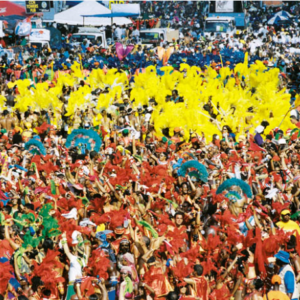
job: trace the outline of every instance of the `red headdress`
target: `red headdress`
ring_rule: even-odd
[[[57,284],[65,282],[65,279],[59,275],[59,274],[54,268],[56,267],[57,263],[60,264],[59,262],[54,259],[57,254],[53,257],[52,253],[49,258],[45,260],[39,265],[34,261],[33,260],[34,270],[30,278],[30,280],[35,276],[36,276],[40,277],[44,284],[46,288],[50,290],[52,294],[57,294]]]
[[[0,281],[0,294],[4,294],[7,291],[8,285],[9,280],[13,277],[13,273],[14,271],[12,266],[8,261],[6,262],[1,264]]]
[[[287,203],[282,204],[279,202],[272,202],[272,208],[275,209],[278,215],[279,216],[282,210],[289,208],[289,205],[291,204]]]
[[[67,219],[62,216],[58,216],[56,215],[60,229],[61,232],[66,232],[67,234],[67,241],[69,246],[72,246],[72,233],[75,231],[80,231],[78,232],[88,235],[86,236],[90,236],[90,229],[87,227],[82,227],[77,225],[75,220],[73,219]]]
[[[114,158],[112,159],[112,163],[115,165],[121,164],[123,160],[123,157],[120,151],[116,151],[115,154]]]
[[[265,254],[263,250],[262,239],[261,235],[261,231],[259,227],[256,227],[255,232],[255,239],[256,245],[255,252],[254,261],[257,265],[261,276],[264,277],[267,275],[265,266],[266,258]]]
[[[203,268],[203,274],[204,276],[208,274],[212,271],[215,271],[218,275],[220,272],[220,271],[216,266],[216,264],[212,261],[211,257],[207,257],[205,261],[201,263],[201,264]]]
[[[222,243],[219,236],[217,235],[213,236],[212,234],[209,234],[206,242],[204,239],[202,242],[202,248],[210,252],[214,252],[215,250],[219,248],[219,247]]]
[[[236,222],[236,218],[235,216],[231,214],[229,210],[227,210],[222,214],[224,215],[216,215],[215,218],[217,220],[221,223],[222,226],[234,224]]]
[[[168,225],[175,226],[175,223],[171,221],[167,215],[165,214],[157,214],[153,212],[150,213],[154,215],[157,217],[157,221],[161,224],[163,224]]]
[[[181,286],[185,286],[186,284],[183,279],[189,276],[193,271],[193,264],[192,262],[186,265],[183,259],[179,262],[177,262],[175,267],[171,267],[172,272],[173,270],[174,277],[175,277],[182,282],[181,283],[177,285]]]
[[[298,254],[299,256],[300,254],[300,237],[297,231],[296,232],[296,250]]]
[[[154,210],[162,210],[164,209],[167,202],[165,201],[167,200],[161,199],[157,199],[156,201],[152,202],[151,209]]]
[[[101,212],[103,211],[103,207],[105,200],[105,198],[103,197],[101,198],[97,198],[93,199],[90,203],[93,207],[95,211],[100,213]]]
[[[123,226],[124,220],[128,213],[126,210],[122,209],[118,210],[113,210],[102,215],[101,217],[97,218],[98,223],[105,223],[109,222],[110,224],[110,229],[114,230],[115,228],[119,226]]]
[[[190,262],[191,261],[195,262],[198,257],[200,257],[200,246],[198,245],[196,246],[191,248],[187,251],[183,253],[182,253],[179,255],[183,258],[187,258]]]
[[[240,233],[239,233],[235,227],[236,224],[232,224],[234,225],[230,225],[227,227],[226,228],[225,232],[227,236],[227,242],[232,245],[235,245],[239,243],[243,243],[244,236]]]
[[[14,251],[9,242],[7,239],[5,239],[0,241],[0,257],[8,257],[10,259]]]
[[[174,231],[169,231],[166,236],[167,238],[171,238],[170,243],[172,247],[172,250],[177,253],[179,252],[179,248],[180,248],[186,244],[186,239],[187,241],[188,237],[186,233],[181,231],[177,228],[175,226]]]
[[[44,133],[44,132],[50,128],[51,128],[51,125],[46,123],[45,121],[40,127],[36,127],[36,129],[40,135],[41,134]]]
[[[83,295],[87,297],[88,297],[96,292],[94,286],[93,281],[97,281],[97,278],[95,277],[87,276],[82,278],[81,281],[80,289],[82,294]]]
[[[93,251],[89,260],[88,265],[91,271],[91,275],[95,276],[95,277],[99,276],[99,278],[108,279],[109,277],[107,271],[110,266],[110,261],[107,257],[103,250],[99,249],[97,249]]]
[[[275,235],[271,234],[269,238],[265,239],[263,242],[263,248],[264,252],[266,255],[266,257],[270,257],[275,255],[280,249],[280,248],[282,245],[286,245],[289,240],[292,233],[290,232],[283,232],[285,231],[281,229],[277,229]]]

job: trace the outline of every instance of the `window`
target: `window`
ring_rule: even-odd
[[[229,32],[230,30],[230,28],[229,23],[225,22],[206,22],[205,31],[208,32]]]
[[[160,38],[160,37],[159,33],[151,32],[140,32],[140,38],[144,44],[145,43],[158,42]]]
[[[72,37],[73,42],[82,42],[86,39],[90,41],[94,41],[95,40],[95,36],[94,35],[82,34],[78,35],[80,34],[74,34]]]

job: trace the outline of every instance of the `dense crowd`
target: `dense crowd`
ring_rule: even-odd
[[[300,112],[300,99],[298,95],[300,59],[297,53],[300,41],[297,21],[284,29],[266,24],[276,9],[247,7],[252,31],[243,31],[233,36],[202,38],[203,20],[198,15],[204,9],[199,2],[187,1],[184,6],[174,2],[144,3],[143,12],[159,17],[163,10],[170,13],[171,27],[181,28],[179,40],[147,48],[138,43],[120,57],[117,43],[106,49],[94,42],[85,41],[77,46],[72,45],[72,35],[66,35],[61,50],[45,48],[39,50],[26,47],[12,60],[2,57],[1,66],[0,105],[1,109],[0,126],[0,300],[13,299],[23,300],[56,299],[123,300],[127,299],[220,300],[299,299],[300,285]],[[138,38],[139,28],[112,26],[111,37],[119,31],[116,40]]]

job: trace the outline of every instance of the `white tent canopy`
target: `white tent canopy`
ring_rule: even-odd
[[[82,15],[108,14],[112,11],[95,1],[84,1],[69,9],[59,13],[54,16],[54,21],[57,23],[72,25],[93,26],[102,26],[111,25],[111,18],[87,17],[82,17]],[[130,19],[123,17],[119,17],[117,18],[113,18],[113,23],[116,23],[118,25],[131,24]]]

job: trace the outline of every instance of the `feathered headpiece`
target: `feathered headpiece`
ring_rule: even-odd
[[[139,221],[137,221],[138,224],[142,226],[150,232],[154,238],[157,238],[158,236],[158,234],[154,228],[147,222],[143,220]]]
[[[77,146],[81,144],[85,144],[87,149],[90,150],[92,149],[91,142],[91,140],[95,142],[94,151],[99,152],[101,147],[102,141],[98,133],[93,130],[89,129],[74,129],[71,134],[68,135],[65,146],[67,147],[65,148],[69,148],[71,147],[71,143],[75,140],[75,146]]]
[[[252,198],[252,192],[250,187],[245,181],[235,178],[230,178],[232,179],[228,179],[221,184],[218,188],[217,190],[217,194],[219,194],[233,186],[237,186],[242,190],[244,194],[246,194],[248,198]]]
[[[38,140],[33,138],[34,139],[32,139],[25,143],[25,147],[24,145],[25,150],[27,150],[31,149],[30,152],[34,154],[36,154],[36,153],[40,155],[46,155],[46,150],[43,144],[43,143]]]
[[[186,265],[183,259],[182,261],[177,262],[175,267],[171,267],[172,272],[173,270],[174,277],[175,277],[182,282],[177,285],[181,286],[185,286],[186,284],[183,279],[189,276],[193,271],[193,263],[191,262]]]
[[[105,280],[109,278],[107,271],[110,266],[110,261],[105,254],[105,252],[104,251],[100,249],[97,249],[93,251],[89,260],[88,264],[89,268],[90,266],[91,274],[96,277],[98,276],[101,278],[105,279]]]
[[[170,243],[172,247],[172,250],[177,253],[179,252],[179,248],[183,247],[186,242],[184,241],[188,238],[186,233],[181,231],[175,227],[173,231],[169,231],[166,235],[166,238],[170,239]]]
[[[41,126],[37,127],[36,126],[36,130],[37,130],[39,134],[41,134],[48,130],[50,127],[51,129],[51,125],[46,123],[45,121]]]
[[[182,165],[181,166],[178,172],[178,175],[184,177],[190,168],[191,169],[194,171],[194,172],[190,174],[195,177],[195,171],[198,175],[198,177],[201,181],[206,182],[207,182],[208,178],[208,173],[204,165],[195,160],[191,160],[189,161],[188,161]]]
[[[13,277],[13,273],[14,271],[12,266],[8,261],[1,264],[0,281],[0,294],[4,294],[7,290],[8,288],[8,284],[9,280]]]
[[[48,255],[52,257],[49,259],[44,260],[39,266],[36,261],[33,261],[34,270],[31,275],[30,280],[34,277],[36,276],[40,277],[46,288],[50,290],[53,294],[57,294],[57,284],[60,283],[64,283],[65,279],[59,275],[59,273],[54,269],[58,267],[57,266],[58,261],[55,262],[55,257],[52,255]],[[56,255],[58,254],[57,252]]]
[[[230,192],[226,193],[225,197],[228,198],[231,202],[235,202],[242,199],[241,195],[236,191],[228,191]]]

